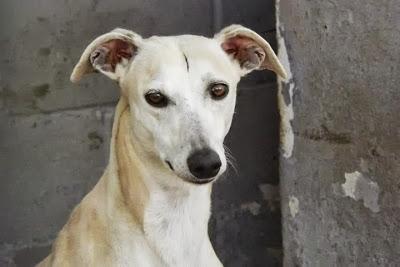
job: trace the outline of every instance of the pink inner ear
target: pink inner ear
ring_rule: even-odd
[[[241,36],[236,36],[225,40],[221,45],[222,49],[228,54],[233,56],[236,60],[240,61],[239,62],[241,67],[252,68],[256,67],[263,63],[265,57],[265,53],[261,47],[252,39],[247,37]]]
[[[246,37],[239,36],[235,36],[226,40],[222,45],[223,50],[229,54],[236,53],[240,51],[238,50],[244,49],[252,45],[253,45],[257,44],[251,39]]]
[[[134,45],[126,41],[118,39],[114,39],[103,44],[102,46],[107,48],[109,51],[106,58],[106,64],[112,65],[111,66],[114,71],[116,66],[123,58],[124,58],[129,60],[134,54],[135,49]]]
[[[226,40],[223,44],[222,42],[222,49],[229,54],[236,53],[240,48],[241,47],[245,46],[249,41],[250,40],[251,42],[251,39],[249,38],[239,36],[235,36]]]

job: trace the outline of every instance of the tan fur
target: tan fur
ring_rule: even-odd
[[[132,219],[136,221],[139,225],[143,225],[143,211],[149,196],[148,195],[149,193],[143,182],[140,175],[141,173],[140,167],[135,164],[139,162],[138,157],[131,142],[131,135],[129,132],[130,127],[129,120],[130,120],[129,109],[126,109],[122,115],[116,142],[117,146],[117,153],[119,172],[119,180],[121,193],[121,197],[123,204],[126,208],[128,213],[132,215]]]
[[[110,221],[128,221],[132,224],[132,228],[140,228],[143,221],[143,212],[149,193],[139,175],[142,171],[131,141],[129,131],[129,110],[125,100],[121,99],[119,104],[115,115],[116,127],[113,131],[112,146],[111,150],[116,152],[115,157],[117,161],[116,166],[109,166],[95,187],[73,211],[67,223],[60,232],[53,245],[51,254],[44,260],[37,267],[54,266],[111,266],[113,261],[112,251],[109,250],[112,233],[109,228]],[[117,169],[117,179],[111,175]],[[108,205],[110,209],[103,209]]]

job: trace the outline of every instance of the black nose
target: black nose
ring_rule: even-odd
[[[188,158],[187,163],[190,171],[193,175],[199,179],[204,179],[214,177],[218,173],[221,166],[221,161],[217,153],[209,148],[194,151]]]

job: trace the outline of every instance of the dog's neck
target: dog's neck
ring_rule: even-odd
[[[144,234],[150,245],[162,258],[170,264],[178,264],[183,260],[192,257],[195,262],[198,253],[203,249],[205,243],[209,242],[207,230],[208,221],[210,214],[210,203],[211,185],[193,185],[183,181],[163,166],[159,160],[148,158],[140,149],[140,144],[135,144],[135,139],[131,132],[130,111],[125,99],[121,98],[116,109],[113,128],[110,153],[110,162],[107,170],[110,181],[106,184],[113,193],[115,204],[125,206],[125,211],[135,223],[141,226]],[[174,182],[168,184],[168,179]],[[182,246],[189,249],[182,250]]]

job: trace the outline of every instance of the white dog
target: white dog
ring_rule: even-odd
[[[236,98],[236,86],[241,77],[255,69],[270,69],[285,78],[285,71],[268,43],[254,31],[238,25],[233,25],[224,29],[213,38],[190,35],[167,37],[156,36],[146,39],[129,30],[117,29],[96,38],[84,51],[71,76],[73,82],[80,80],[83,75],[93,72],[100,72],[119,83],[121,90],[121,96],[115,112],[112,135],[109,164],[99,182],[74,210],[68,222],[60,232],[53,246],[51,254],[38,266],[134,266],[138,267],[173,266],[202,266],[207,267],[222,266],[211,245],[207,229],[210,212],[210,195],[213,182],[225,171],[227,163],[224,151],[223,142],[231,124]]]

